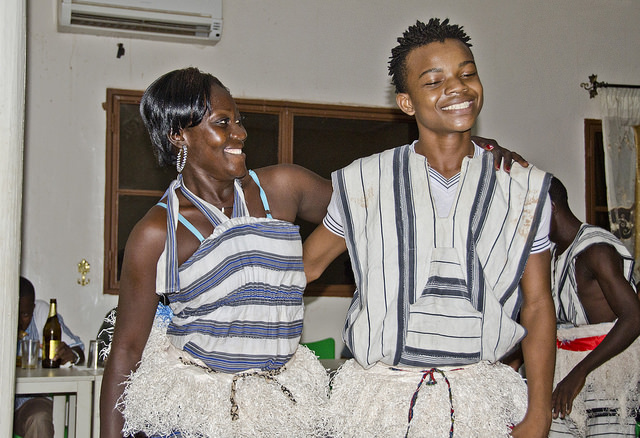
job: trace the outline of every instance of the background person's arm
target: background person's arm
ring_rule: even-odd
[[[584,264],[584,268],[588,269],[597,281],[609,305],[617,317],[617,321],[602,342],[579,363],[574,368],[555,388],[552,399],[554,418],[563,417],[571,413],[574,399],[578,395],[585,383],[589,373],[596,369],[610,359],[625,350],[640,334],[640,301],[636,293],[624,276],[622,266],[622,261],[616,250],[609,245],[602,245],[598,244],[590,247],[580,254],[578,263]]]

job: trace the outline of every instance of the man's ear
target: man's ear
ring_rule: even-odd
[[[407,93],[397,93],[396,96],[396,101],[399,108],[405,113],[410,116],[415,115],[415,111],[410,97]]]

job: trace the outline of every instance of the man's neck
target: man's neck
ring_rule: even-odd
[[[468,156],[473,157],[475,151],[473,143],[468,135],[461,136],[457,135],[437,138],[431,138],[425,139],[421,136],[415,147],[415,152],[426,157],[429,166],[446,178],[450,178],[460,172],[463,159]]]
[[[582,224],[575,216],[563,218],[558,225],[556,231],[553,236],[550,236],[551,240],[556,244],[556,256],[562,255],[573,242]]]

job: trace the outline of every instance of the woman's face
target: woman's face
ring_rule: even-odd
[[[234,100],[227,90],[214,84],[211,89],[211,112],[206,114],[199,125],[184,129],[182,133],[188,149],[187,163],[183,172],[203,170],[210,176],[219,180],[230,180],[244,177],[247,173],[245,159],[246,157],[242,150],[247,136],[247,132],[242,124],[240,115]]]

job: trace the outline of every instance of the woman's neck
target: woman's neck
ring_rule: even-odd
[[[183,175],[183,185],[192,193],[201,199],[220,209],[224,207],[228,208],[232,206],[234,201],[234,181],[220,181],[207,177],[202,178],[191,174]]]

